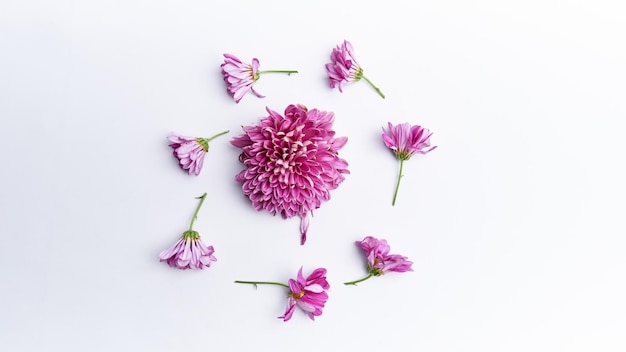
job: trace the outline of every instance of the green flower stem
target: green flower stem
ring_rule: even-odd
[[[207,143],[214,139],[227,133],[229,133],[229,130],[227,130],[222,132],[221,132],[209,138],[205,139]]]
[[[396,186],[392,204],[392,206],[395,206],[397,196],[400,184],[401,178],[403,177],[402,172],[403,168],[403,164],[404,160],[402,159],[400,159],[400,166],[399,173]]]
[[[209,142],[214,139],[225,134],[229,132],[229,130],[223,132],[221,132],[209,138],[196,138],[196,140],[202,147],[205,152],[208,152],[209,148]]]
[[[382,98],[385,99],[385,96],[379,88],[375,85],[365,76],[361,75],[361,79],[362,78],[373,87]]]
[[[257,71],[257,77],[262,74],[267,73],[286,73],[289,75],[293,74],[294,73],[298,73],[298,71],[296,70],[266,70],[262,71]]]
[[[192,231],[193,225],[196,219],[197,219],[197,215],[207,195],[206,191],[202,196],[196,198],[196,199],[200,199],[200,201],[197,207],[190,223],[189,230],[190,231]]]
[[[356,287],[356,284],[364,281],[372,277],[374,275],[370,273],[370,274],[363,278],[358,280],[347,282],[343,283],[346,285],[355,285]]]
[[[251,284],[255,286],[255,287],[260,284],[268,284],[281,286],[285,287],[289,289],[289,286],[285,284],[276,282],[271,282],[259,281],[261,282],[253,281],[244,281],[236,280],[235,283],[247,284]]]

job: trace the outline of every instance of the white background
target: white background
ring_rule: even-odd
[[[0,234],[0,351],[344,351],[396,349],[422,351],[626,351],[625,209],[623,120],[626,116],[626,13],[621,1],[220,1],[1,1],[0,5]],[[334,112],[336,134],[350,138],[340,155],[349,162],[351,173],[311,220],[308,244],[299,246],[298,218],[286,220],[253,210],[233,177],[242,167],[230,140],[241,133],[241,126],[256,123],[268,107],[281,112],[291,102]],[[283,313],[286,301],[283,287],[234,285],[233,280],[288,281],[302,265],[306,274],[318,267],[327,267],[331,290],[323,315],[311,322],[300,310],[286,323],[276,317]],[[432,130],[436,151],[407,161],[397,205],[390,204],[399,163],[381,142],[381,127],[388,122],[420,124]],[[173,244],[186,229],[200,194],[209,193],[195,226],[207,244],[214,244],[218,261],[203,271],[179,271],[157,261],[159,252]],[[237,105],[226,92],[219,66],[226,51],[248,61],[257,56],[263,69],[298,69],[299,75],[264,75],[254,86],[266,99],[248,95]],[[364,259],[354,242],[368,235],[388,239],[393,253],[407,255],[414,263],[414,272],[389,274],[352,287],[341,283],[365,276]],[[366,75],[388,96],[383,100],[364,81],[346,86],[343,93],[329,88],[324,67],[333,46],[350,39]],[[165,139],[170,132],[207,137],[224,129],[231,133],[213,141],[201,174],[195,178],[179,169]]]

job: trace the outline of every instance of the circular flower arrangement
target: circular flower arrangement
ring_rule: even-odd
[[[268,108],[269,116],[261,118],[259,124],[242,127],[244,133],[229,142],[241,151],[238,159],[246,167],[234,177],[242,186],[243,193],[258,211],[265,210],[274,215],[280,214],[283,219],[300,216],[301,246],[306,242],[310,215],[326,201],[330,200],[330,191],[337,188],[345,179],[344,175],[349,174],[347,162],[339,157],[338,152],[347,143],[348,137],[336,137],[333,129],[334,113],[315,109],[309,110],[304,105],[292,104],[285,109],[284,116]],[[318,268],[305,278],[301,266],[296,279],[289,279],[288,284],[271,281],[246,281],[236,280],[235,283],[258,285],[267,284],[282,286],[289,290],[287,310],[280,318],[286,322],[292,318],[296,307],[300,307],[311,319],[321,315],[328,298],[329,285],[325,268]],[[178,269],[204,269],[217,260],[213,246],[206,246],[193,226],[201,206],[208,194],[203,193],[188,228],[174,245],[160,253],[160,261]],[[425,154],[436,148],[430,146],[431,131],[418,125],[388,123],[388,129],[383,128],[383,142],[401,162],[392,205],[395,205],[405,160],[409,160],[416,153]],[[367,235],[363,240],[355,242],[366,254],[368,275],[360,279],[343,283],[347,285],[356,285],[366,280],[392,272],[404,272],[413,271],[411,262],[404,255],[389,254],[390,248],[386,241]],[[259,97],[264,97],[253,89],[253,85],[264,73],[298,73],[294,70],[269,70],[259,71],[259,60],[254,58],[251,64],[244,63],[232,54],[224,54],[225,59],[221,67],[228,91],[237,104],[247,92],[251,92]],[[350,42],[345,41],[331,52],[331,62],[326,65],[331,89],[336,87],[342,92],[342,85],[364,80],[372,86],[383,99],[385,95],[363,74],[363,69],[355,60],[353,47]],[[173,133],[168,137],[174,156],[179,160],[179,167],[191,175],[199,175],[210,141],[230,131],[224,131],[209,138],[187,137]]]
[[[231,140],[231,144],[243,150],[238,158],[246,168],[236,175],[236,180],[241,183],[243,192],[250,200],[255,209],[268,211],[274,215],[279,214],[285,219],[296,216],[300,217],[301,244],[305,244],[308,227],[308,214],[321,206],[322,202],[330,200],[330,190],[336,189],[345,179],[344,174],[348,174],[348,162],[338,157],[338,151],[347,143],[347,137],[335,137],[335,132],[332,128],[334,117],[333,113],[315,109],[309,110],[303,105],[292,104],[285,109],[284,116],[267,108],[269,115],[261,119],[260,124],[243,127],[244,134]]]

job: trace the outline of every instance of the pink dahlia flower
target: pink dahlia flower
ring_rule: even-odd
[[[193,230],[193,226],[199,210],[206,197],[206,192],[200,197],[200,201],[192,218],[189,228],[183,235],[172,247],[161,252],[159,256],[161,262],[166,262],[169,266],[181,269],[202,269],[205,267],[210,267],[211,262],[218,260],[213,254],[214,250],[213,246],[207,246],[201,241],[199,233]]]
[[[298,71],[293,70],[273,70],[259,71],[259,60],[256,58],[253,59],[251,64],[244,63],[234,55],[226,53],[222,55],[226,58],[221,65],[222,70],[222,74],[227,85],[227,90],[237,104],[247,92],[251,92],[261,99],[265,97],[253,89],[253,85],[260,77],[261,74],[266,73],[286,73],[289,75]]]
[[[386,146],[392,150],[394,154],[400,161],[400,168],[393,200],[392,205],[396,205],[395,204],[402,175],[403,164],[405,160],[409,160],[414,154],[427,154],[438,146],[430,146],[430,137],[432,134],[429,130],[418,125],[411,126],[408,122],[394,126],[389,121],[387,130],[383,127],[382,139]]]
[[[312,321],[317,316],[321,315],[326,302],[328,299],[328,293],[325,291],[329,290],[330,286],[326,278],[326,268],[316,268],[308,277],[304,278],[301,267],[298,272],[296,280],[290,279],[287,284],[275,282],[261,281],[235,281],[235,283],[252,284],[252,285],[267,284],[277,285],[285,287],[289,289],[287,309],[283,315],[279,317],[285,321],[290,320],[295,310],[296,306],[300,307]]]
[[[199,175],[203,165],[204,158],[209,149],[209,143],[212,139],[230,132],[228,131],[224,131],[209,138],[189,137],[182,136],[172,132],[168,138],[171,143],[169,145],[173,150],[173,155],[178,159],[180,168],[188,171],[189,174]]]
[[[236,175],[236,180],[241,183],[243,192],[250,200],[254,208],[260,211],[265,210],[275,215],[280,214],[284,219],[296,216],[300,217],[301,244],[305,244],[308,227],[308,214],[330,199],[330,191],[338,187],[344,180],[344,174],[348,174],[348,162],[338,157],[338,151],[347,143],[347,137],[336,138],[332,126],[334,119],[334,113],[315,109],[309,110],[304,105],[289,105],[285,110],[284,116],[267,108],[269,116],[261,119],[260,124],[243,127],[244,134],[231,140],[231,144],[242,149],[239,159],[247,168]]]
[[[334,89],[335,85],[342,93],[342,84],[355,82],[363,79],[375,89],[382,98],[385,98],[385,96],[378,87],[373,84],[368,78],[363,75],[363,69],[357,62],[354,55],[354,50],[352,45],[349,41],[345,40],[342,44],[333,49],[330,58],[332,63],[327,63],[326,67],[329,78],[330,87]]]
[[[380,276],[388,272],[402,272],[413,271],[412,266],[413,263],[404,256],[396,254],[389,254],[390,247],[384,239],[379,240],[371,236],[367,236],[361,241],[356,241],[356,243],[365,253],[369,274],[365,277],[361,279],[344,283],[347,285],[355,285],[360,282],[364,281],[374,276]]]

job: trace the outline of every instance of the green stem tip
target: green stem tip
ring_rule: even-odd
[[[261,74],[268,73],[287,73],[288,77],[289,76],[292,74],[298,73],[298,71],[296,70],[265,70],[261,71],[257,71],[257,75],[256,79],[258,79]]]
[[[221,132],[209,138],[207,138],[205,139],[207,143],[212,140],[216,138],[225,134],[229,133],[229,130],[227,130],[222,132]]]
[[[201,138],[203,137],[196,138],[196,140],[202,147],[205,152],[208,152],[209,148],[209,142],[216,138],[225,134],[229,132],[229,130],[227,130],[214,135],[212,137],[208,138]]]
[[[370,273],[366,277],[353,281],[343,283],[346,285],[355,285],[356,287],[356,284],[364,281],[372,277],[374,275]]]
[[[235,283],[247,284],[251,284],[255,286],[256,289],[257,285],[264,284],[276,285],[284,287],[289,288],[289,286],[283,283],[274,282],[258,281],[246,281],[236,280]]]
[[[189,231],[192,231],[194,222],[197,218],[197,215],[207,195],[206,191],[202,196],[196,198],[196,199],[200,199],[200,201],[195,211],[190,223],[189,227]]]
[[[385,99],[385,95],[382,92],[377,86],[373,84],[373,82],[369,80],[366,76],[361,75],[361,79],[362,78],[373,87],[382,98]]]

